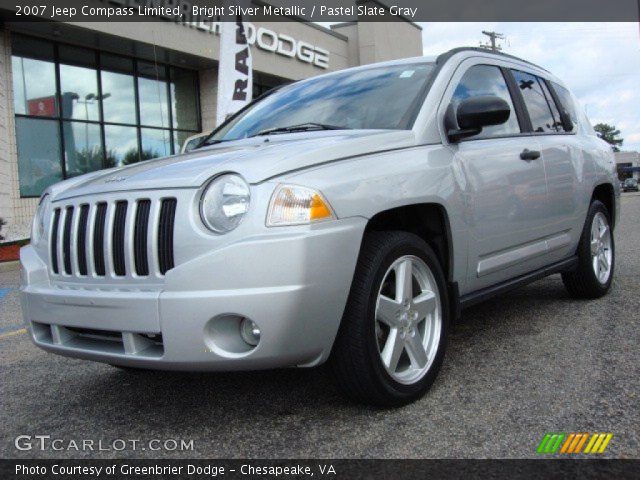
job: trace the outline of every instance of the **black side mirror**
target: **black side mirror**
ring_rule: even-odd
[[[504,100],[496,96],[478,96],[464,99],[458,106],[455,115],[458,129],[448,129],[448,136],[451,142],[456,142],[463,138],[475,135],[481,132],[483,127],[502,124],[508,120],[511,112],[508,103]]]

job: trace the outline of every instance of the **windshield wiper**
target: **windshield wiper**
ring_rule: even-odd
[[[268,135],[270,134],[285,133],[300,132],[316,130],[334,130],[347,129],[347,127],[333,125],[313,122],[289,126],[282,127],[278,127],[266,129],[259,132],[250,136],[251,137]]]

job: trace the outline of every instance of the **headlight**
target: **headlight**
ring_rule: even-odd
[[[320,192],[310,188],[292,185],[280,185],[273,194],[270,204],[267,220],[267,226],[278,226],[307,224],[319,221],[335,218],[335,217],[329,205]]]
[[[213,179],[205,189],[200,200],[200,212],[202,220],[207,227],[214,232],[221,234],[229,232],[238,226],[249,209],[250,201],[250,187],[238,174],[223,174]]]
[[[31,243],[38,245],[41,241],[46,240],[46,231],[45,220],[50,197],[49,193],[44,193],[40,198],[32,226],[31,239]]]

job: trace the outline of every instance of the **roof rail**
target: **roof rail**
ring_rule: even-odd
[[[490,54],[505,57],[523,62],[550,73],[547,69],[528,61],[523,59],[506,53],[495,51],[489,50],[484,48],[474,47],[457,47],[439,55],[436,60],[436,64],[441,64],[449,60],[449,58],[458,53],[467,51],[480,52],[486,54]]]

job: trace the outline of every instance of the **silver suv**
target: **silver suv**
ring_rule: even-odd
[[[354,399],[380,405],[400,405],[418,398],[429,388],[442,364],[450,325],[467,306],[546,275],[560,273],[571,296],[597,299],[609,290],[615,265],[613,229],[619,214],[619,189],[612,150],[596,134],[563,83],[541,67],[511,56],[464,47],[433,58],[413,58],[341,71],[284,86],[262,97],[234,116],[191,153],[90,174],[54,185],[43,195],[33,224],[32,245],[22,249],[24,315],[36,345],[51,352],[129,368],[183,370],[238,370],[320,365],[329,359],[341,388]]]

